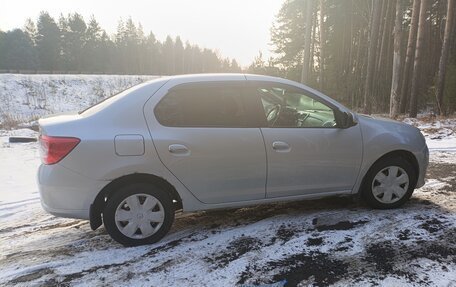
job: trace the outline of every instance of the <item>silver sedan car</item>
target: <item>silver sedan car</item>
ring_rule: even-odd
[[[54,116],[40,120],[40,143],[43,164],[39,167],[38,178],[42,205],[46,211],[58,216],[87,219],[94,230],[103,224],[110,235],[121,244],[129,246],[153,243],[165,236],[173,223],[175,211],[181,209],[185,212],[222,208],[232,208],[273,202],[359,194],[373,208],[385,209],[399,207],[410,198],[414,189],[423,185],[428,162],[428,150],[424,138],[417,128],[399,122],[355,114],[336,101],[304,85],[284,79],[264,76],[237,74],[218,74],[214,75],[192,75],[160,78],[131,88],[79,113]]]

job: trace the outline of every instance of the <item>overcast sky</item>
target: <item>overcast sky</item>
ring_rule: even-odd
[[[124,20],[131,16],[135,23],[140,22],[143,26],[145,33],[152,31],[158,39],[163,40],[168,34],[174,37],[179,35],[182,39],[201,46],[218,50],[222,56],[236,59],[242,66],[248,66],[261,49],[266,58],[270,55],[270,28],[274,19],[280,8],[283,0],[150,0],[146,1],[136,0],[116,1],[100,0],[0,0],[0,29],[4,31],[16,28],[22,28],[26,18],[32,18],[35,22],[41,10],[47,11],[58,21],[59,15],[75,12],[81,13],[87,22],[92,13],[103,28],[107,30],[109,34],[115,33],[118,21],[122,18]]]

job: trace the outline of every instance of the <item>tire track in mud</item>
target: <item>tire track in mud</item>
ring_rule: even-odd
[[[356,283],[365,282],[370,285],[375,284],[380,280],[393,276],[406,278],[409,283],[432,286],[434,284],[429,277],[422,277],[415,270],[421,266],[413,264],[409,267],[408,263],[421,259],[428,259],[439,264],[443,270],[447,269],[446,264],[456,264],[456,227],[441,225],[441,229],[429,231],[426,226],[421,227],[428,233],[425,241],[422,236],[411,238],[413,231],[399,232],[396,240],[382,240],[370,243],[366,242],[361,253],[353,255],[343,254],[352,247],[353,240],[349,237],[337,243],[326,252],[312,250],[312,247],[324,245],[323,238],[329,236],[326,231],[317,231],[319,237],[313,237],[309,238],[306,245],[302,246],[302,252],[286,256],[278,260],[271,260],[258,264],[250,263],[240,275],[237,284],[249,284],[254,285],[271,284],[286,280],[285,286],[295,286],[299,284],[318,286],[325,286],[339,282],[347,282]],[[423,219],[427,222],[436,220],[432,218]]]
[[[23,206],[30,202],[39,202],[39,197],[35,198],[33,198],[17,201],[8,202],[4,202],[0,201],[0,207],[3,211],[4,210],[4,206],[13,205],[15,205],[11,208],[15,208]]]
[[[0,258],[0,266],[7,266],[19,262],[27,262],[27,265],[40,262],[48,262],[63,257],[73,256],[84,250],[77,246],[77,241],[72,244],[68,244],[63,241],[61,245],[55,242],[56,238],[54,237],[51,242],[56,244],[51,246],[32,246],[33,242],[20,246],[14,246],[15,249],[19,247],[20,251],[12,252],[10,251],[15,251],[7,246],[3,249]],[[15,227],[10,227],[0,230],[0,237],[3,242],[14,240],[19,237],[25,237],[33,235],[41,236],[41,233],[51,231],[59,232],[59,229],[66,229],[70,228],[77,229],[89,224],[85,221],[81,220],[74,220],[51,218],[51,221],[43,220],[49,224],[35,226],[32,224],[26,224]],[[97,236],[98,232],[93,233],[87,233],[87,236],[82,235],[78,240],[91,238]],[[62,234],[60,237],[64,238],[66,234]]]
[[[54,271],[50,268],[42,268],[27,274],[19,276],[8,282],[8,284],[15,285],[22,285],[28,282],[36,280],[41,278],[45,276],[54,274]],[[51,285],[46,285],[49,286]]]
[[[122,262],[118,263],[114,263],[94,266],[90,268],[68,274],[62,275],[52,279],[48,282],[46,284],[58,283],[59,286],[70,286],[72,282],[80,279],[87,275],[105,270],[109,270],[119,268],[119,267],[126,268],[130,267],[134,263],[138,263],[142,260],[149,260],[154,257],[157,253],[161,252],[165,252],[174,248],[180,245],[186,241],[191,241],[194,234],[190,234],[181,238],[171,241],[163,245],[154,248],[140,256],[132,258]],[[159,271],[167,267],[162,264],[156,267],[156,271]]]
[[[300,283],[307,280],[309,284],[315,284],[315,286],[325,286],[337,282],[346,276],[349,264],[339,259],[334,258],[331,254],[313,250],[310,249],[324,245],[324,239],[329,231],[342,230],[346,231],[357,228],[369,221],[349,221],[345,220],[336,222],[332,224],[318,224],[319,218],[317,217],[312,219],[312,226],[306,229],[285,229],[283,225],[277,229],[275,238],[274,236],[271,242],[281,241],[281,245],[287,244],[290,239],[297,237],[303,232],[309,235],[307,241],[301,246],[302,252],[298,253],[287,255],[280,259],[276,260],[268,260],[259,264],[249,264],[246,268],[240,275],[237,284],[250,284],[254,285],[269,284],[286,281],[286,286],[295,286]],[[351,242],[351,238],[346,238],[338,244],[339,248],[345,244]],[[269,280],[264,281],[265,277],[269,277]]]

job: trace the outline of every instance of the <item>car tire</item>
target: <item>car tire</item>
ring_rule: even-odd
[[[411,163],[402,157],[388,157],[378,161],[373,165],[365,176],[361,190],[361,197],[371,207],[379,209],[390,209],[402,206],[411,196],[415,188],[417,180],[417,174]]]
[[[112,238],[125,246],[135,246],[155,243],[161,239],[167,234],[173,223],[175,211],[171,196],[167,192],[156,186],[146,183],[138,183],[122,187],[111,197],[108,200],[103,212],[103,217],[104,225],[107,231]]]

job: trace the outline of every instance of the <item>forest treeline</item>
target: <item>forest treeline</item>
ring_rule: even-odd
[[[242,71],[235,59],[222,58],[216,51],[198,46],[189,42],[183,43],[179,36],[174,39],[169,36],[162,42],[158,40],[152,32],[146,35],[140,23],[136,25],[130,17],[125,21],[119,21],[116,33],[109,36],[92,15],[87,23],[80,14],[74,13],[66,16],[62,15],[57,21],[46,12],[41,12],[36,22],[28,18],[23,28],[4,32],[0,31],[0,70],[59,71],[63,72],[86,73],[141,74],[162,75],[168,75],[188,73],[225,72],[237,72]]]
[[[418,110],[430,109],[436,113],[453,113],[456,109],[456,41],[455,0],[285,0],[271,29],[271,40],[276,56],[268,59],[258,56],[250,68],[252,72],[281,76],[305,83],[322,91],[355,109],[367,113],[389,113],[393,117],[404,112],[415,118]]]

